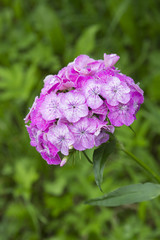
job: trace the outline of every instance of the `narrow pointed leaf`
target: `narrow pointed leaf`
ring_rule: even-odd
[[[101,197],[93,199],[86,201],[86,204],[100,206],[112,207],[117,206],[123,205],[136,203],[150,200],[155,198],[160,195],[160,184],[148,183],[141,184],[140,182],[140,184],[136,184],[125,186],[119,188],[114,191],[104,195]]]
[[[95,179],[96,183],[101,191],[102,191],[101,186],[101,184],[103,180],[103,173],[105,164],[109,155],[115,150],[116,144],[115,140],[114,139],[109,142],[102,144],[99,148],[94,151],[93,158],[93,166]]]

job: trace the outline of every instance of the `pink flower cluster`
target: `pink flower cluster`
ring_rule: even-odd
[[[143,92],[138,85],[134,83],[133,79],[121,73],[114,66],[120,57],[115,54],[108,55],[104,54],[104,60],[95,60],[86,55],[80,55],[75,60],[59,71],[57,75],[49,75],[44,80],[44,86],[41,91],[40,98],[36,97],[32,107],[25,119],[26,124],[29,120],[31,125],[26,125],[31,141],[31,145],[35,147],[48,164],[60,164],[61,167],[65,162],[65,160],[61,161],[60,156],[69,156],[69,150],[73,148],[80,151],[98,146],[109,140],[109,133],[114,133],[114,127],[125,125],[130,126],[136,118],[135,114],[139,109],[144,100]]]

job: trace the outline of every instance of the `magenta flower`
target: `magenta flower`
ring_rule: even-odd
[[[143,97],[144,92],[143,91],[139,86],[139,83],[135,84],[136,83],[132,84],[132,87],[133,87],[135,92],[137,92]],[[143,101],[142,100],[142,102],[143,102]],[[132,90],[133,90],[133,89],[132,89]]]
[[[102,130],[105,130],[106,132],[111,133],[113,134],[115,129],[113,125],[108,125],[108,122],[106,121],[102,121],[98,119],[96,119],[97,123],[97,130],[96,128],[95,136],[98,136]]]
[[[135,113],[137,113],[138,109],[139,111],[140,105],[144,102],[144,98],[143,95],[142,95],[138,92],[133,92],[132,95],[133,106],[135,110]]]
[[[66,76],[68,80],[69,78],[69,81],[73,82],[74,84],[79,76],[79,74],[74,68],[74,63],[70,63],[67,67],[66,72]]]
[[[26,125],[27,130],[29,134],[31,142],[30,140],[31,147],[32,146],[36,147],[38,143],[38,135],[42,133],[40,132],[42,131],[38,130],[39,129],[35,126],[28,126]]]
[[[110,54],[108,55],[104,53],[104,63],[107,68],[112,67],[114,66],[117,61],[118,61],[120,57],[118,55],[114,54]]]
[[[46,121],[46,120],[42,118],[42,115],[40,111],[41,106],[44,100],[45,96],[41,96],[39,99],[37,98],[35,107],[33,109],[30,114],[30,119],[32,126],[37,126],[38,129],[42,131],[44,131],[49,127],[50,123],[50,121]]]
[[[107,134],[107,133],[103,128],[100,133],[96,136],[95,137],[95,146],[97,147],[101,145],[103,143],[107,142],[109,139],[109,134]]]
[[[93,120],[95,119],[82,118],[82,119],[75,123],[74,125],[70,126],[70,128],[75,138],[75,141],[73,145],[74,148],[80,151],[82,151],[86,149],[89,149],[94,147],[94,134],[96,130],[97,126],[97,121]]]
[[[61,107],[63,111],[63,114],[69,122],[75,123],[76,122],[82,117],[84,117],[88,115],[88,109],[85,98],[82,94],[78,92],[72,92],[74,91],[66,93],[64,97],[61,102]]]
[[[130,96],[129,91],[130,93],[130,88],[128,87],[126,83],[122,82],[116,77],[111,77],[106,84],[103,85],[102,92],[102,96],[106,99],[108,104],[112,106],[115,106],[119,104],[120,103],[126,104],[130,100]]]
[[[75,71],[79,72],[81,74],[89,74],[91,71],[90,67],[87,66],[88,64],[94,61],[94,59],[91,59],[89,56],[85,55],[81,55],[77,57],[74,61],[74,67]]]
[[[110,106],[109,108],[110,112],[109,111],[108,117],[112,125],[119,127],[120,126],[124,125],[129,126],[133,123],[134,119],[134,115],[135,111],[133,104],[133,103],[132,99],[129,103],[125,104],[125,105],[120,103],[119,105],[112,107],[114,106]]]
[[[47,120],[48,121],[55,120],[56,118],[60,118],[62,115],[59,107],[60,101],[60,96],[55,94],[56,93],[51,92],[50,94],[46,95],[46,96],[40,108],[40,112],[42,115],[43,119]]]
[[[84,89],[85,95],[87,100],[87,104],[90,108],[95,109],[100,107],[103,103],[103,101],[100,96],[101,90],[101,85],[97,83],[93,80],[88,82],[87,83]]]
[[[47,162],[48,164],[59,165],[61,162],[61,160],[58,154],[56,153],[58,153],[58,149],[52,144],[47,140],[46,133],[44,133],[40,132],[42,133],[38,135],[38,144],[36,148],[37,150],[41,155]]]
[[[103,103],[100,107],[96,109],[92,109],[92,114],[96,114],[98,116],[99,120],[103,121],[101,122],[105,121],[107,115],[108,109],[107,105],[103,102]]]
[[[69,154],[69,149],[74,142],[74,138],[72,133],[69,131],[68,127],[64,124],[59,124],[55,126],[49,128],[49,130],[47,134],[47,138],[51,143],[57,147],[59,151],[61,151],[62,154],[67,155]]]
[[[61,159],[57,153],[55,156],[50,155],[50,152],[46,151],[46,148],[44,151],[43,149],[40,153],[43,159],[45,159],[49,165],[57,165],[61,164]]]
[[[32,113],[35,109],[37,104],[38,96],[36,96],[33,104],[29,111],[29,112],[24,119],[25,123],[26,123],[31,120],[31,115]]]
[[[105,65],[104,66],[104,61],[102,60],[96,60],[98,61],[94,61],[92,62],[87,64],[87,67],[89,70],[90,71],[89,74],[91,76],[95,75],[95,73],[104,69]]]
[[[106,68],[108,69],[104,69],[100,71],[97,71],[95,74],[95,78],[98,82],[99,81],[100,84],[104,84],[108,82],[111,78],[112,77],[113,77],[117,74],[117,70],[116,70],[112,68]]]
[[[49,75],[45,77],[44,82],[44,87],[41,92],[43,95],[44,95],[50,92],[51,91],[55,90],[58,85],[59,85],[61,81],[59,77],[55,75]]]
[[[93,79],[92,77],[88,75],[89,76],[82,76],[80,75],[76,80],[76,88],[79,89],[83,88],[87,83],[89,81]]]

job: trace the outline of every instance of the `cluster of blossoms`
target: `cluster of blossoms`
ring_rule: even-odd
[[[143,96],[143,92],[138,85],[134,83],[133,79],[121,73],[114,65],[120,57],[115,54],[108,55],[104,54],[104,60],[95,60],[85,55],[78,56],[75,60],[59,71],[57,75],[49,75],[44,80],[44,86],[41,91],[40,98],[36,97],[32,107],[25,119],[26,124],[29,120],[30,125],[26,125],[31,141],[31,145],[35,147],[48,164],[60,165],[61,167],[65,162],[65,160],[61,160],[60,156],[64,157],[68,155],[71,148],[81,151],[98,146],[109,140],[109,133],[113,133],[115,128],[124,125],[130,126],[136,118],[136,114],[144,100]]]

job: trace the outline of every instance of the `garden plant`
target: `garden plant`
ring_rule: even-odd
[[[0,0],[0,7],[0,223],[0,240],[118,240],[160,240],[160,201],[159,192],[160,160],[160,53],[159,45],[160,37],[159,31],[160,21],[159,14],[160,10],[159,1],[143,0],[134,1],[130,0],[60,0],[56,1],[46,0]],[[57,141],[60,131],[68,139],[63,145]],[[87,135],[80,138],[79,127],[83,125],[87,130]],[[76,104],[74,114],[69,114],[73,111],[67,105],[70,100]],[[59,111],[54,111],[50,106],[51,101],[58,106]],[[112,90],[114,84],[115,88],[115,95]]]

